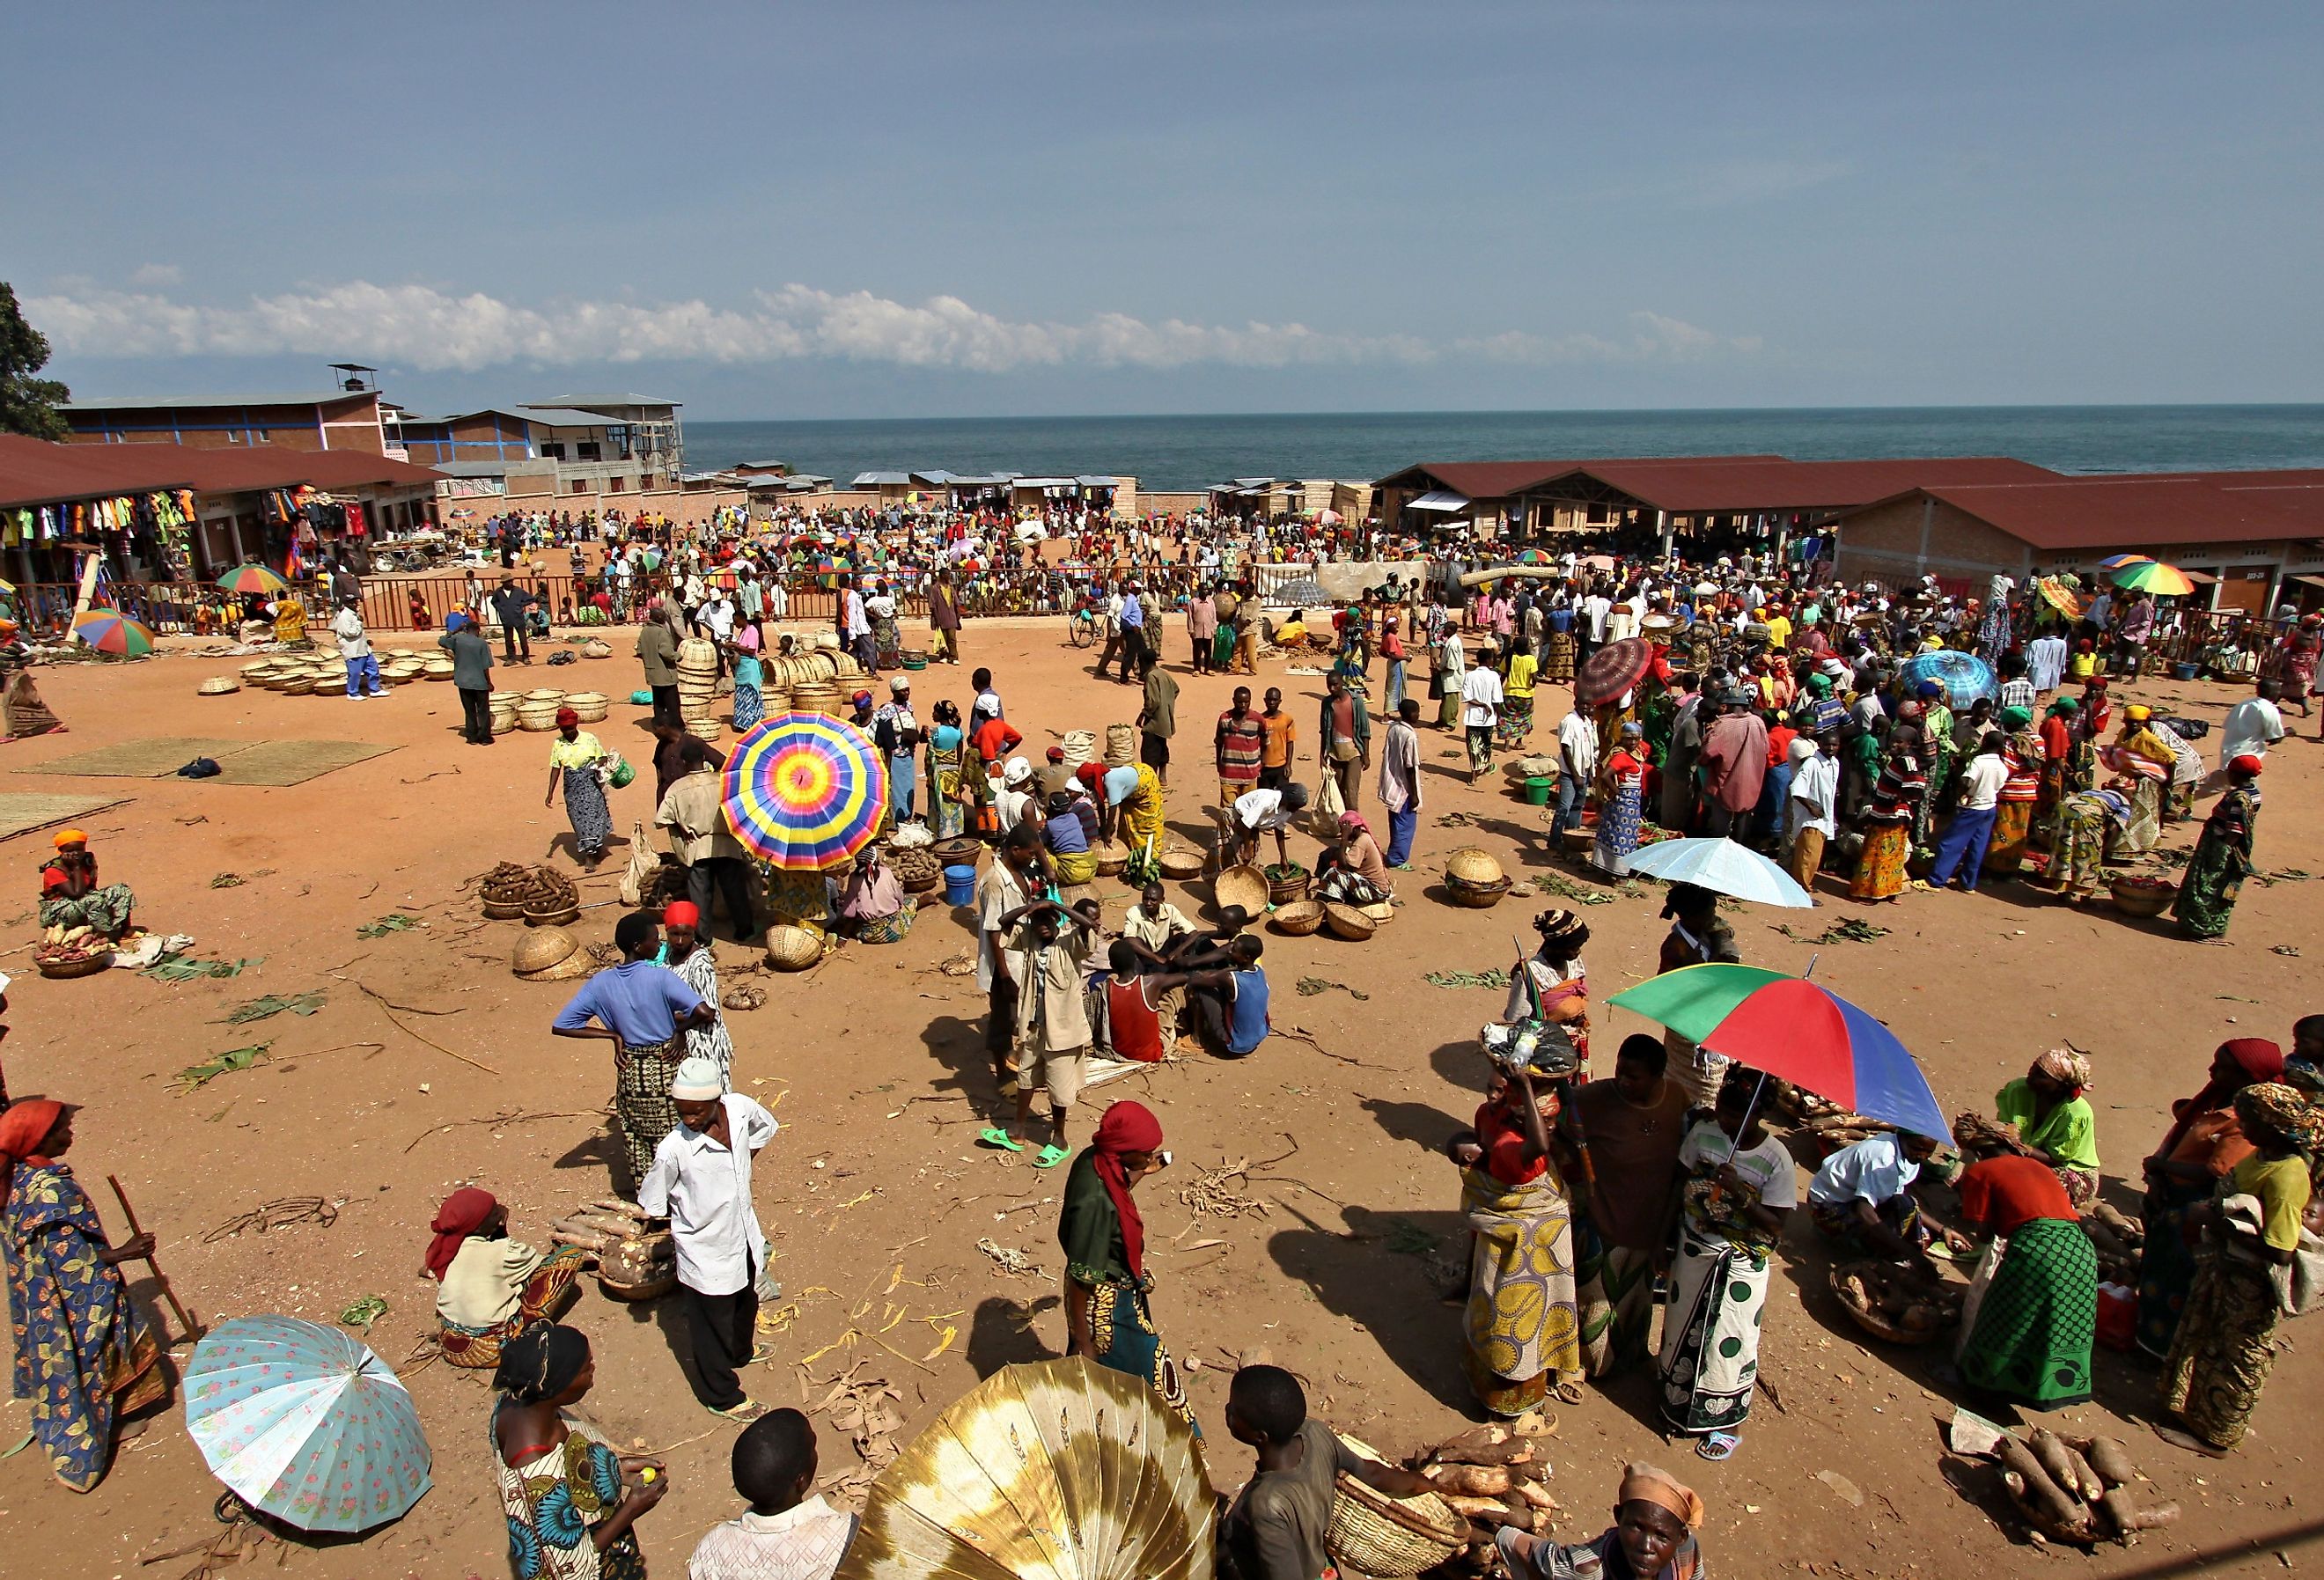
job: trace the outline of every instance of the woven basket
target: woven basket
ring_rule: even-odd
[[[1207,859],[1202,852],[1183,846],[1175,846],[1162,852],[1157,858],[1157,864],[1165,877],[1183,881],[1199,876],[1206,864]]]
[[[543,971],[580,952],[577,938],[560,927],[548,926],[528,931],[519,939],[512,954],[512,969],[520,975]]]
[[[715,742],[725,733],[726,726],[724,722],[714,717],[706,716],[684,719],[684,726],[687,732],[706,742]]]
[[[1446,897],[1456,906],[1473,909],[1490,909],[1510,890],[1512,881],[1505,875],[1492,882],[1478,883],[1456,878],[1448,873],[1445,883]]]
[[[1459,880],[1478,887],[1498,882],[1506,884],[1507,881],[1502,865],[1491,855],[1480,848],[1471,846],[1455,850],[1447,860],[1445,871],[1448,882]]]
[[[1302,872],[1287,877],[1267,875],[1268,898],[1271,904],[1284,904],[1303,899],[1307,895],[1313,874]]]
[[[937,842],[930,848],[940,866],[962,864],[973,865],[977,864],[984,848],[979,840],[963,836]]]
[[[1341,902],[1325,902],[1325,925],[1333,935],[1348,941],[1366,941],[1372,938],[1377,929],[1378,923],[1361,910]]]
[[[1214,877],[1213,886],[1214,902],[1222,910],[1231,905],[1240,907],[1247,916],[1255,919],[1265,913],[1268,904],[1268,883],[1259,867],[1246,864],[1224,870]]]
[[[2127,875],[2114,878],[2109,892],[2116,909],[2127,915],[2142,918],[2158,916],[2171,906],[2178,893],[2178,885],[2169,880],[2143,875]]]
[[[1467,1524],[1433,1491],[1410,1499],[1393,1499],[1344,1473],[1336,1477],[1336,1492],[1325,1535],[1326,1550],[1344,1568],[1385,1578],[1415,1575],[1441,1564],[1465,1547]],[[1355,1437],[1341,1435],[1351,1450],[1367,1458],[1379,1459],[1377,1452]]]
[[[63,959],[44,956],[36,956],[36,966],[42,976],[56,979],[69,979],[91,975],[109,968],[113,960],[113,951],[107,949],[92,952],[79,959]]]
[[[1301,900],[1281,907],[1269,917],[1270,925],[1277,930],[1288,936],[1302,937],[1314,934],[1324,922],[1324,904],[1312,900]]]
[[[482,902],[481,913],[486,919],[520,919],[524,916],[526,908],[522,901],[502,901],[486,900]]]
[[[215,677],[205,680],[198,688],[198,695],[207,697],[237,693],[241,686],[237,680],[226,677]]]
[[[1130,855],[1128,846],[1118,840],[1101,840],[1095,847],[1097,873],[1105,876],[1114,876],[1123,873]]]
[[[521,700],[525,703],[544,704],[553,707],[564,705],[567,695],[562,689],[543,688],[530,689],[521,694]]]
[[[773,969],[788,972],[801,971],[812,966],[820,959],[825,948],[825,938],[819,931],[790,924],[776,924],[767,929],[766,962]]]
[[[1957,1324],[1941,1323],[1927,1330],[1909,1330],[1895,1325],[1879,1313],[1865,1310],[1852,1304],[1840,1290],[1845,1277],[1876,1264],[1858,1261],[1833,1264],[1829,1272],[1829,1281],[1835,1301],[1847,1315],[1867,1332],[1887,1342],[1912,1346],[1925,1345],[1941,1337],[1950,1338],[1957,1334]]]
[[[277,666],[275,661],[269,659],[261,659],[239,667],[239,672],[244,679],[254,681],[274,671]]]
[[[538,907],[529,906],[522,910],[521,914],[528,926],[537,928],[562,928],[576,920],[579,914],[578,903],[558,900]]]
[[[610,707],[610,698],[604,694],[593,691],[576,691],[565,694],[564,704],[580,712],[593,708],[603,710]]]
[[[1596,834],[1593,828],[1576,827],[1564,829],[1562,837],[1563,847],[1567,852],[1578,855],[1589,852],[1595,844]]]
[[[576,950],[554,965],[539,971],[516,973],[520,979],[536,982],[553,982],[568,980],[586,975],[597,969],[586,951]]]
[[[422,667],[424,679],[430,681],[449,681],[454,679],[455,666],[450,660],[427,661]]]
[[[610,1298],[630,1302],[641,1302],[659,1298],[674,1291],[678,1286],[674,1265],[672,1270],[659,1278],[643,1283],[624,1284],[601,1275],[598,1280],[601,1289]]]
[[[549,733],[558,729],[556,717],[558,705],[540,705],[528,703],[521,705],[515,711],[517,726],[529,733]]]

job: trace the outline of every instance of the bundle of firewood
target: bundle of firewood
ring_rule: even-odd
[[[1549,1427],[1538,1415],[1527,1415],[1513,1425],[1496,1423],[1478,1427],[1411,1455],[1406,1465],[1427,1478],[1446,1505],[1488,1532],[1508,1525],[1524,1531],[1546,1530],[1559,1506],[1542,1483],[1550,1472],[1544,1439]],[[1489,1555],[1491,1548],[1471,1549]]]

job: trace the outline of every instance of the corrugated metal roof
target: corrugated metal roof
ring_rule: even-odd
[[[1638,457],[1614,457],[1425,463],[1414,465],[1377,481],[1374,487],[1441,488],[1480,499],[1508,497],[1575,470],[1630,462]],[[1732,455],[1665,458],[1668,464],[1700,465],[1740,462],[1776,462],[1784,458],[1772,454],[1739,454]]]
[[[0,436],[0,504],[12,506],[178,487],[210,493],[232,493],[310,485],[327,490],[374,485],[431,485],[443,474],[374,453],[355,450],[300,451],[271,447],[224,449],[198,448],[171,444],[57,444],[14,436]]]
[[[531,422],[554,427],[602,427],[621,422],[620,419],[595,412],[569,408],[528,407],[518,408],[489,408],[484,410],[515,417]]]
[[[1069,476],[1016,476],[1011,481],[1011,486],[1018,488],[1058,488],[1074,486],[1075,480]]]
[[[909,486],[910,479],[908,474],[896,471],[868,471],[856,475],[850,485],[853,489],[886,486]]]
[[[1075,476],[1073,481],[1075,485],[1086,488],[1111,488],[1120,486],[1120,480],[1114,476],[1090,475]]]
[[[944,486],[954,480],[954,475],[943,469],[915,470],[909,475],[913,481],[930,486]]]
[[[165,397],[80,398],[57,402],[60,410],[83,411],[316,405],[378,397],[375,391],[346,391],[335,389],[318,393],[231,393],[183,395]]]
[[[500,459],[487,460],[452,461],[435,463],[435,469],[447,476],[461,478],[478,478],[503,476],[509,469],[507,461]]]
[[[1577,466],[1557,482],[1578,476],[1598,482],[1655,509],[1683,515],[1793,510],[1835,510],[1867,503],[1919,486],[2052,482],[2061,475],[2015,458],[1997,457],[1950,457],[1918,458],[1839,461],[1747,460],[1628,460],[1596,462]]]
[[[1897,499],[1934,498],[2039,550],[2117,549],[2310,538],[2324,531],[2324,493],[2299,485],[2275,488],[2249,485],[2225,489],[2204,478],[2180,476],[2053,477],[2047,482],[2013,485],[1943,485],[1911,488],[1841,513],[1843,526],[1848,516]]]
[[[607,406],[665,406],[676,409],[682,403],[669,400],[633,393],[583,393],[548,398],[539,402],[521,403],[528,406],[549,408],[586,408]]]

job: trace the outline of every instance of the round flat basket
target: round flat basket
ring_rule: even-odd
[[[1377,929],[1378,923],[1362,910],[1336,901],[1325,902],[1324,910],[1326,928],[1335,936],[1350,941],[1366,941],[1372,938]]]
[[[1490,909],[1510,890],[1512,881],[1505,875],[1494,882],[1487,883],[1470,882],[1454,877],[1448,873],[1445,885],[1447,896],[1454,905],[1472,909]]]
[[[1249,918],[1257,919],[1266,911],[1268,904],[1268,883],[1263,873],[1258,866],[1246,864],[1223,870],[1213,880],[1213,900],[1222,910],[1231,905],[1240,907]]]
[[[778,924],[767,929],[766,963],[774,969],[789,972],[805,970],[821,958],[825,941],[819,932],[790,924]]]
[[[1289,936],[1301,937],[1312,935],[1321,928],[1324,920],[1324,906],[1323,902],[1310,900],[1301,900],[1283,906],[1275,910],[1269,919],[1270,925],[1277,931]]]
[[[1919,1346],[1956,1335],[1959,1317],[1938,1321],[1924,1328],[1908,1328],[1886,1317],[1884,1314],[1859,1307],[1841,1290],[1847,1278],[1874,1270],[1886,1270],[1885,1265],[1873,1261],[1835,1263],[1830,1270],[1830,1284],[1837,1303],[1857,1325],[1874,1336],[1897,1344]]]
[[[2143,875],[2126,875],[2113,880],[2109,892],[2116,909],[2127,915],[2142,918],[2158,916],[2171,906],[2178,892],[2177,884],[2166,879]]]
[[[1499,882],[1506,884],[1507,881],[1502,866],[1497,859],[1480,848],[1471,846],[1455,850],[1447,860],[1445,871],[1448,881],[1459,880],[1476,886]]]
[[[609,1298],[630,1302],[641,1302],[659,1298],[674,1291],[677,1287],[677,1277],[674,1268],[672,1271],[659,1278],[641,1283],[632,1284],[621,1283],[600,1275],[598,1281],[601,1289]]]
[[[1183,881],[1199,876],[1207,860],[1202,852],[1185,847],[1173,847],[1163,852],[1157,860],[1165,877]]]
[[[482,904],[482,915],[488,919],[520,919],[526,914],[526,907],[523,901],[500,901],[486,900]]]
[[[239,672],[244,679],[255,681],[263,676],[273,671],[276,666],[273,660],[263,659],[240,666]]]
[[[221,696],[238,692],[240,685],[237,680],[223,676],[205,679],[198,688],[198,695],[206,697]]]
[[[573,934],[558,926],[545,926],[530,930],[519,939],[512,954],[512,968],[517,975],[527,975],[546,970],[581,952],[578,942]]]
[[[583,713],[595,708],[602,716],[610,704],[610,698],[604,694],[593,691],[576,691],[566,694],[563,700],[565,705]]]
[[[454,678],[455,667],[449,660],[428,661],[422,665],[424,678],[430,681],[449,681]]]
[[[530,689],[521,694],[523,701],[530,703],[546,704],[553,707],[560,705],[566,700],[566,693],[560,689],[542,688]]]
[[[1110,876],[1119,875],[1127,866],[1130,856],[1128,846],[1120,842],[1112,840],[1102,840],[1095,848],[1097,872],[1100,875]]]
[[[1466,1524],[1434,1491],[1408,1499],[1394,1499],[1368,1486],[1350,1474],[1336,1477],[1336,1492],[1325,1534],[1326,1550],[1345,1568],[1377,1576],[1394,1577],[1415,1575],[1441,1564],[1465,1546]],[[1368,1458],[1379,1457],[1369,1446],[1343,1434],[1343,1439],[1357,1454]]]
[[[68,979],[91,975],[108,968],[112,965],[113,950],[103,949],[75,956],[37,956],[35,964],[42,976],[56,979]]]
[[[542,970],[531,972],[520,972],[516,974],[521,980],[539,982],[553,982],[568,980],[589,975],[596,968],[586,951],[577,950]]]

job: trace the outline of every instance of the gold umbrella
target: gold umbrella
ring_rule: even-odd
[[[881,1473],[872,1485],[860,1531],[834,1580],[1212,1580],[1214,1501],[1193,1430],[1166,1408],[1147,1381],[1077,1357],[1006,1367],[951,1406]]]

